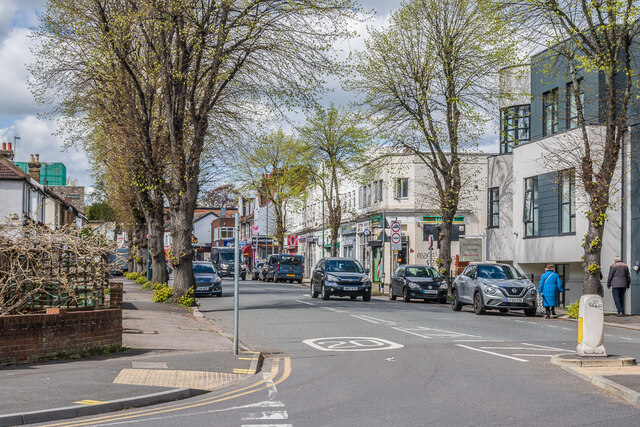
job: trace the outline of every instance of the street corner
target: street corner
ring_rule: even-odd
[[[237,363],[242,366],[233,369],[233,373],[236,374],[255,375],[261,370],[264,359],[264,355],[260,352],[248,351],[240,352],[240,353],[237,357]],[[244,366],[248,363],[247,367]]]

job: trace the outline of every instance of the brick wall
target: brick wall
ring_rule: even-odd
[[[121,308],[106,309],[86,311],[62,311],[58,314],[36,314],[5,316],[0,316],[0,364],[28,363],[44,359],[99,350],[113,346],[122,346],[122,312]]]

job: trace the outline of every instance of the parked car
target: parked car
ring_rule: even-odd
[[[211,254],[211,262],[214,266],[220,277],[234,277],[235,261],[234,248],[230,247],[218,247],[220,248],[213,247]],[[242,263],[243,255],[241,251],[239,253],[239,259],[241,260],[240,275],[241,280],[245,280],[247,272],[246,264]]]
[[[424,265],[404,265],[398,267],[392,275],[389,290],[389,300],[395,300],[397,296],[401,296],[404,302],[409,302],[411,299],[436,300],[442,303],[446,303],[448,289],[448,285],[444,279],[438,272],[436,268]]]
[[[113,252],[109,253],[108,258],[109,269],[109,273],[113,276],[117,276],[122,275],[126,272],[128,272],[128,265],[130,253],[128,248],[118,248]]]
[[[193,269],[195,280],[195,296],[208,295],[215,295],[221,298],[222,294],[222,286],[221,279],[212,263],[205,261],[193,261]]]
[[[452,300],[451,304],[454,311],[460,311],[463,305],[468,304],[473,306],[476,314],[483,314],[487,310],[495,309],[503,313],[516,309],[523,309],[526,316],[535,316],[537,292],[534,284],[530,281],[514,267],[506,264],[480,263],[469,265],[454,281],[452,289]]]
[[[371,282],[368,276],[369,270],[363,268],[357,260],[350,258],[340,258],[332,257],[330,258],[324,258],[319,261],[312,273],[310,288],[310,293],[312,298],[317,298],[320,293],[323,300],[328,300],[332,295],[339,296],[349,296],[353,301],[360,295],[365,302],[371,300]]]
[[[304,267],[304,257],[301,255],[275,254],[270,256],[266,267],[265,276],[265,281],[272,281],[276,282],[281,281],[285,281],[302,283]]]
[[[264,267],[266,264],[266,262],[260,262],[255,265],[253,270],[252,273],[252,278],[253,280],[257,280],[260,279],[260,275],[261,271]]]

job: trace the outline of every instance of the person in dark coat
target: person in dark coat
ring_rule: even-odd
[[[563,292],[563,287],[559,275],[553,271],[553,265],[547,265],[545,273],[541,276],[538,291],[542,298],[546,313],[546,318],[550,318],[551,313],[556,318],[555,306],[557,305],[557,296],[558,291],[561,295]]]
[[[613,263],[610,268],[607,280],[607,287],[612,289],[612,293],[617,310],[619,316],[624,316],[624,297],[626,289],[630,287],[631,280],[629,268],[626,264],[622,262],[620,257],[616,256]]]

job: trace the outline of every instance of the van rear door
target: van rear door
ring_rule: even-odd
[[[302,272],[303,257],[300,255],[279,255],[280,271],[281,276],[293,275],[298,276],[302,275],[303,271]]]

